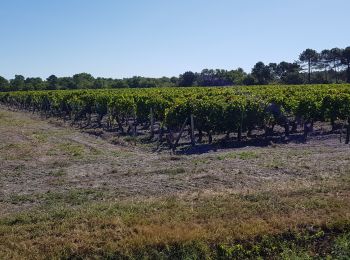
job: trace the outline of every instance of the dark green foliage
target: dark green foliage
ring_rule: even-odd
[[[188,71],[181,75],[180,74],[179,81],[179,86],[184,87],[186,87],[193,86],[197,78],[196,74],[190,71]]]
[[[9,83],[8,80],[3,77],[0,76],[0,91],[7,91],[9,87]]]
[[[91,119],[95,118],[97,124],[101,127],[111,128],[111,124],[117,124],[120,131],[124,132],[123,126],[128,128],[131,121],[135,125],[149,123],[151,110],[154,118],[169,131],[178,131],[184,124],[189,126],[190,123],[188,119],[192,113],[195,123],[195,131],[207,133],[210,137],[213,134],[223,134],[236,133],[239,141],[244,133],[248,133],[255,129],[263,129],[277,124],[285,128],[287,122],[286,117],[297,119],[301,119],[306,123],[312,124],[317,121],[329,121],[333,124],[336,119],[347,120],[350,116],[350,89],[348,84],[338,85],[283,86],[274,85],[268,86],[238,87],[224,88],[215,87],[211,88],[160,88],[138,89],[98,90],[50,91],[37,91],[0,93],[0,102],[6,105],[28,110],[37,111],[50,115],[73,119],[73,123],[81,121],[91,124]]]
[[[299,60],[304,63],[306,63],[308,68],[308,82],[310,85],[311,81],[311,72],[312,68],[316,65],[318,60],[319,60],[319,56],[317,52],[315,50],[311,49],[307,49],[301,53],[299,57]]]
[[[256,78],[258,84],[261,85],[267,84],[272,80],[273,76],[271,72],[271,68],[268,66],[266,66],[263,62],[260,62],[256,63],[252,70],[252,75],[255,79]]]

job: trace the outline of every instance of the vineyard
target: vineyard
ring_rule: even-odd
[[[208,142],[212,143],[212,136],[223,134],[227,137],[231,134],[235,135],[237,141],[241,141],[244,136],[251,137],[254,130],[262,130],[266,136],[273,134],[274,126],[279,125],[284,129],[284,134],[287,138],[290,133],[295,133],[301,127],[304,138],[311,131],[315,122],[329,122],[334,130],[337,120],[343,125],[342,130],[347,128],[345,142],[349,144],[350,104],[350,84],[339,85],[263,86],[212,88],[195,87],[191,88],[169,88],[94,90],[71,90],[49,91],[7,92],[0,93],[0,103],[8,107],[40,113],[46,116],[58,117],[76,124],[101,128],[135,136],[142,129],[149,133],[149,137],[160,142],[166,139],[171,148],[175,149],[182,135],[187,132],[192,145],[203,142],[203,136],[208,136]]]
[[[332,85],[221,87],[78,90],[0,92],[0,259],[262,259],[349,259],[350,219],[350,167],[349,144],[350,85]]]

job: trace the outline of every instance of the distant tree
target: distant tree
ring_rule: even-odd
[[[50,90],[54,90],[58,88],[58,79],[55,75],[51,75],[46,79],[47,83],[47,88]]]
[[[299,57],[299,59],[302,63],[306,63],[308,67],[308,82],[310,85],[311,81],[311,71],[312,69],[317,63],[319,55],[318,54],[315,50],[311,49],[307,49],[301,53]]]
[[[347,82],[350,83],[350,46],[348,47],[347,47],[343,50],[342,54],[342,58],[341,60],[343,65],[346,66],[346,72]]]
[[[125,80],[117,79],[115,79],[112,84],[111,87],[114,88],[129,88],[129,86]]]
[[[167,77],[163,77],[158,79],[153,79],[156,83],[158,88],[159,87],[172,87],[176,86],[176,79],[175,82],[172,82],[172,79]]]
[[[300,84],[304,84],[304,78],[301,73],[297,72],[290,72],[283,77],[281,82],[284,84],[292,84],[296,85]]]
[[[291,63],[283,61],[282,61],[275,67],[274,74],[277,80],[282,83],[287,84],[299,84],[303,83],[303,80],[300,74],[300,69],[301,71],[300,65],[296,63]]]
[[[216,69],[217,70],[209,69],[203,69],[199,74],[197,79],[198,83],[198,85],[203,86],[221,86],[230,85],[233,83],[232,82],[228,76],[228,71],[224,70]]]
[[[27,77],[25,81],[25,85],[23,89],[24,90],[44,90],[46,88],[45,83],[40,77]]]
[[[99,89],[106,88],[106,80],[103,78],[99,77],[95,79],[93,84],[92,87],[94,89]]]
[[[146,78],[142,77],[140,80],[139,85],[140,88],[150,88],[159,86],[156,84],[158,83],[157,80],[156,80],[152,78]]]
[[[334,48],[330,50],[330,58],[332,62],[333,68],[333,69],[335,72],[336,83],[338,83],[338,71],[337,69],[340,65],[341,67],[342,54],[342,50],[338,48]]]
[[[175,85],[177,85],[179,81],[179,78],[177,77],[171,77],[170,80],[171,83]]]
[[[215,85],[218,86],[224,86],[233,85],[233,81],[232,80],[229,76],[229,71],[221,69],[216,69],[215,72]]]
[[[0,91],[7,91],[9,88],[9,81],[3,77],[1,75],[0,78]]]
[[[22,90],[24,89],[25,85],[25,80],[24,76],[20,75],[15,75],[15,78],[10,80],[10,84],[11,90],[15,91]]]
[[[325,70],[324,71],[325,82],[327,82],[329,81],[328,76],[328,71],[331,66],[331,60],[332,62],[331,55],[331,51],[327,49],[323,50],[322,50],[319,56],[318,68],[321,69]]]
[[[124,79],[129,87],[132,88],[139,88],[140,86],[141,77],[137,76],[135,76],[131,78]]]
[[[215,83],[217,82],[216,73],[213,69],[203,69],[199,75],[198,78],[198,85],[203,86],[213,86],[217,85]]]
[[[72,78],[73,77],[61,77],[59,78],[58,79],[58,88],[61,89],[72,89],[76,88],[76,85]]]
[[[244,80],[247,75],[242,68],[237,68],[239,69],[228,71],[226,73],[226,79],[229,83],[230,81],[230,85],[242,85]]]
[[[248,74],[248,75],[244,77],[243,82],[242,80],[243,85],[254,85],[256,84],[255,79],[251,74]]]
[[[272,81],[277,81],[278,79],[277,71],[278,65],[277,63],[270,63],[269,62],[268,67],[270,71],[270,76]]]
[[[101,78],[103,81],[103,88],[112,88],[112,87],[114,83],[114,79],[110,78]]]
[[[85,73],[81,73],[73,75],[73,80],[75,87],[75,88],[80,89],[88,89],[93,87],[95,79],[94,78],[91,74]]]
[[[179,76],[179,86],[186,87],[193,86],[196,80],[196,74],[191,71],[188,71],[183,74]]]
[[[259,62],[257,63],[256,63],[252,70],[252,76],[257,79],[257,83],[261,85],[268,84],[271,79],[273,78],[271,73],[271,69],[268,65],[267,67],[263,62]]]

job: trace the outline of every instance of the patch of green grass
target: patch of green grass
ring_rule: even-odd
[[[329,204],[326,200],[317,197],[311,196],[313,197],[309,197],[309,199],[302,203],[302,207],[308,210],[323,209],[328,209],[330,205]],[[332,208],[337,207],[341,207],[341,203],[340,205],[337,201],[334,201],[332,207]]]
[[[83,145],[70,143],[60,143],[62,144],[58,144],[55,148],[50,149],[47,154],[51,156],[59,155],[62,153],[65,155],[79,158],[83,157],[84,153],[85,155],[85,150]]]
[[[5,113],[1,113],[1,117],[0,124],[1,126],[12,127],[21,127],[30,125],[34,123],[33,121],[27,118],[17,119],[12,117],[11,114]]]
[[[265,192],[261,192],[259,193],[243,194],[239,194],[238,197],[244,200],[246,200],[252,202],[259,202],[268,200],[272,198],[272,194]]]
[[[52,171],[48,174],[55,177],[61,177],[66,175],[67,174],[65,170],[63,169],[60,169]]]
[[[116,157],[120,157],[122,154],[122,152],[118,151],[113,151],[111,152],[112,156]]]
[[[272,158],[274,159],[267,160],[262,164],[263,166],[264,167],[272,169],[280,169],[285,168],[285,162],[281,159],[279,159],[275,157]]]
[[[103,198],[103,193],[101,190],[91,189],[73,189],[66,192],[49,192],[44,194],[38,195],[39,199],[44,201],[46,205],[58,205],[62,204],[73,205],[81,205],[87,203],[91,201],[99,200]]]
[[[253,151],[243,151],[241,152],[233,152],[227,153],[220,155],[217,156],[217,159],[222,160],[228,159],[232,159],[249,160],[259,158],[259,154]]]
[[[32,203],[36,201],[36,197],[31,194],[12,194],[7,201],[12,204]]]
[[[56,179],[55,179],[48,181],[48,184],[52,186],[62,186],[68,182],[63,178],[58,178]]]
[[[308,150],[294,149],[292,150],[288,150],[285,156],[288,158],[292,157],[303,158],[307,156],[312,154],[312,151]]]
[[[35,154],[35,150],[33,148],[31,143],[23,142],[19,143],[13,143],[6,145],[1,148],[0,158],[2,157],[6,160],[29,160],[33,158]]]
[[[35,131],[37,132],[32,132],[34,133],[30,136],[34,139],[40,142],[47,142],[48,138],[51,135],[45,132],[39,131]]]
[[[59,146],[61,150],[68,154],[69,155],[75,157],[81,157],[84,153],[84,146],[76,144],[68,143],[64,143],[66,144],[62,144]]]

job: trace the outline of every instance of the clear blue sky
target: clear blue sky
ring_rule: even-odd
[[[307,48],[313,48],[319,51],[326,48],[339,47],[343,48],[350,45],[349,0],[172,0],[0,0],[0,75],[10,79],[16,74],[46,78],[52,74],[59,76],[69,76],[81,72],[87,72],[95,76],[119,78],[137,75],[155,77],[177,75],[187,70],[200,71],[204,68],[214,68],[233,69],[241,67],[248,72],[257,61],[269,62],[290,61],[296,60],[300,52]]]

